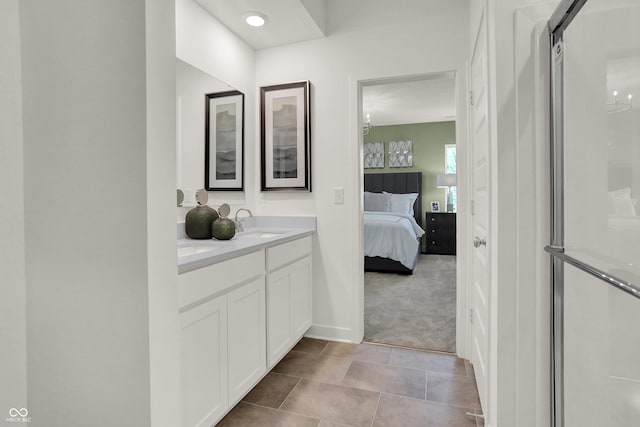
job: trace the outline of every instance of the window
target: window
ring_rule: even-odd
[[[457,174],[456,159],[456,144],[445,144],[445,174]],[[453,212],[457,212],[457,187],[451,187],[451,198],[453,206]]]

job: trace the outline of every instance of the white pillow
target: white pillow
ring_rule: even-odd
[[[404,194],[388,193],[384,192],[391,197],[391,201],[390,212],[400,213],[409,215],[413,216],[414,212],[414,204],[417,198],[418,193],[410,193]]]
[[[621,216],[632,216],[630,217],[636,216],[635,205],[637,200],[629,198],[612,198],[613,206],[613,214]]]
[[[613,198],[631,199],[631,188],[627,187],[628,188],[622,188],[617,190],[609,191],[609,196]]]
[[[364,211],[383,212],[389,212],[391,205],[391,198],[389,194],[385,193],[364,192]]]
[[[625,216],[636,216],[635,205],[637,200],[631,198],[631,188],[623,188],[609,192],[610,208],[609,213],[614,215]]]

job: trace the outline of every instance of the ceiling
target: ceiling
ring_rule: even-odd
[[[335,22],[329,22],[326,0],[194,0],[219,21],[256,50],[326,37],[328,27],[337,31],[340,26]],[[439,74],[368,86],[363,87],[363,114],[370,114],[371,122],[373,126],[455,120],[455,81],[452,73],[439,73]],[[384,19],[389,7],[394,7],[381,2],[376,13],[371,2],[369,19],[351,21],[361,31],[368,25],[375,25],[376,20]],[[346,24],[353,13],[353,0],[343,1],[331,3],[331,15],[342,21]],[[259,28],[251,27],[244,22],[244,15],[250,11],[257,11],[267,16],[268,21],[266,25]],[[417,3],[421,9],[415,13],[423,13],[427,3],[422,0]]]
[[[366,121],[366,114],[370,116],[371,125],[376,126],[447,121],[455,120],[456,115],[455,94],[455,81],[453,73],[441,73],[434,75],[424,76],[418,79],[398,82],[367,86],[363,87],[363,121]]]
[[[228,28],[256,50],[303,41],[325,37],[325,19],[326,7],[325,0],[194,0]],[[252,27],[246,24],[244,20],[245,14],[252,11],[261,13],[267,17],[267,23],[262,27]]]

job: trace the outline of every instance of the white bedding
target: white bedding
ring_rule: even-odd
[[[413,216],[403,214],[387,212],[364,212],[364,255],[370,257],[377,257],[389,258],[400,262],[406,267],[411,269],[414,265],[414,261],[420,244],[418,238],[422,236],[425,232],[416,222]]]

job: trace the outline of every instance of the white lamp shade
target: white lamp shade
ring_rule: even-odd
[[[447,188],[449,187],[456,186],[457,181],[457,177],[456,174],[437,174],[437,187],[443,187]]]

